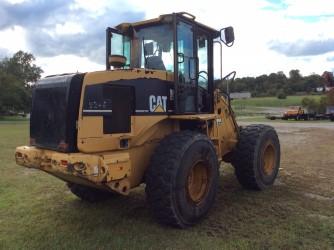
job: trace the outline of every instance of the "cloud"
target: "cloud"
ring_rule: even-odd
[[[329,62],[334,62],[334,56],[330,57],[328,57],[327,60]]]
[[[277,41],[275,42],[271,42],[270,46],[270,50],[271,49],[277,52],[285,55],[289,57],[308,56],[321,55],[330,52],[334,51],[334,39],[329,39],[325,40],[322,40],[318,41],[314,40],[310,41],[304,41],[290,42],[292,43],[286,42],[281,42]]]
[[[266,1],[266,6],[262,8],[264,10],[277,11],[281,10],[285,10],[289,7],[288,6],[284,1],[278,0],[266,0],[265,3]]]
[[[236,41],[233,48],[223,48],[223,73],[226,74],[233,70],[237,70],[239,76],[253,76],[283,70],[286,74],[293,68],[299,68],[304,75],[314,72],[320,73],[333,67],[333,61],[328,61],[327,58],[334,58],[334,51],[324,54],[329,48],[324,49],[319,41],[334,40],[333,30],[334,25],[333,8],[330,8],[334,0],[319,0],[315,1],[295,0],[252,0],[248,1],[240,0],[231,1],[225,0],[220,1],[225,11],[220,8],[211,8],[218,5],[216,0],[193,0],[190,5],[188,0],[172,0],[166,1],[148,0],[144,2],[136,0],[100,0],[96,1],[78,0],[6,0],[0,0],[0,47],[8,49],[12,53],[20,49],[31,52],[36,56],[37,61],[47,74],[74,71],[88,71],[101,69],[104,62],[105,30],[106,26],[113,26],[124,21],[134,21],[155,18],[161,14],[182,11],[187,11],[197,16],[196,20],[217,29],[231,25],[235,27]],[[218,48],[215,52],[215,58],[219,58],[220,54]],[[219,73],[221,68],[214,69]]]
[[[286,15],[289,16],[313,16],[332,15],[333,13],[333,7],[332,9],[333,1],[331,0],[319,0],[315,1],[295,0],[285,0],[284,2],[288,7],[286,11]]]
[[[289,18],[293,20],[299,20],[303,21],[307,23],[313,23],[320,22],[322,20],[326,21],[329,20],[334,17],[334,15],[319,15],[317,16],[287,16],[287,18]]]
[[[34,0],[30,1],[25,1],[20,3],[16,3],[12,4],[6,1],[2,1],[0,4],[0,12],[2,15],[0,22],[0,29],[3,29],[17,25],[25,27],[31,27],[50,26],[59,19],[60,20],[66,16],[69,12],[69,8],[70,4],[73,4],[73,1],[61,0],[50,1],[42,0]]]
[[[31,0],[20,3],[12,4],[8,2],[0,2],[0,30],[16,26],[20,26],[27,30],[26,35],[27,44],[31,52],[36,56],[49,57],[65,54],[86,57],[103,65],[105,56],[105,28],[108,26],[113,26],[125,21],[131,22],[144,19],[144,12],[132,10],[129,6],[123,7],[124,11],[119,10],[120,2],[116,2],[110,3],[104,7],[103,11],[97,12],[93,12],[86,8],[82,8],[73,0],[55,0],[51,1],[43,0]],[[65,27],[77,27],[69,29]],[[123,6],[126,5],[123,1]]]
[[[0,60],[6,57],[9,57],[10,55],[9,49],[8,51],[6,48],[0,48]]]

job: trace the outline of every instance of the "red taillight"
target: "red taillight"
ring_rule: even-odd
[[[60,161],[61,165],[67,166],[68,165],[68,161],[64,160],[62,160]]]

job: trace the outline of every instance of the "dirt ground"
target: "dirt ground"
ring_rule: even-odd
[[[240,233],[242,227],[241,223],[247,224],[250,228],[254,227],[254,233],[260,238],[259,247],[265,249],[269,248],[290,249],[334,249],[334,211],[333,207],[334,203],[334,123],[288,123],[266,122],[266,124],[273,126],[278,133],[281,146],[281,165],[279,175],[272,189],[263,193],[247,193],[248,196],[246,200],[240,194],[233,175],[233,168],[227,164],[223,164],[222,179],[222,188],[218,197],[218,206],[223,206],[225,211],[239,218],[242,222],[233,220],[232,224],[226,224],[229,218],[224,216],[220,218],[212,217],[208,232],[209,235],[224,235],[233,228]],[[330,244],[322,245],[317,227],[326,229],[321,237]],[[289,236],[285,239],[279,238],[289,230]],[[267,232],[263,231],[261,237],[261,230],[265,230],[263,224],[268,223]],[[251,123],[241,122],[238,124],[245,126]],[[231,203],[235,199],[230,196],[230,193],[239,198]],[[224,229],[219,226],[223,220],[225,224]],[[270,238],[271,243],[266,244],[266,237]],[[276,237],[277,233],[277,246],[273,245]],[[299,236],[292,236],[292,244],[288,238],[295,234]],[[228,206],[234,207],[235,211],[229,210]],[[239,207],[238,201],[245,208]],[[241,214],[243,209],[247,210]]]
[[[287,123],[266,122],[264,123],[274,127],[279,135],[281,147],[281,166],[279,178],[276,185],[291,185],[295,186],[297,191],[310,198],[324,200],[330,200],[334,202],[334,123],[318,123],[314,122],[302,123]],[[241,125],[246,125],[249,123],[241,123]]]

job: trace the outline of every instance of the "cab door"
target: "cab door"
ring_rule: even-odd
[[[197,108],[198,112],[202,113],[206,113],[211,111],[211,102],[212,96],[211,92],[212,78],[212,72],[209,70],[213,68],[210,65],[210,42],[211,42],[209,33],[202,29],[198,28],[196,34],[197,62],[198,60],[197,71],[197,84],[198,88],[197,93]]]
[[[177,113],[197,113],[197,64],[196,45],[194,41],[194,29],[193,24],[185,22],[179,20],[177,24],[177,80],[177,91],[176,89],[177,97]]]
[[[213,84],[212,46],[212,38],[210,33],[206,30],[200,27],[193,22],[189,22],[178,19],[176,26],[176,40],[177,46],[176,55],[177,59],[176,72],[176,113],[180,114],[203,113],[207,113],[212,112],[213,102],[212,88]]]

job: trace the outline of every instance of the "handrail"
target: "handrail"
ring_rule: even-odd
[[[214,45],[215,43],[218,44],[219,44],[220,48],[220,79],[222,80],[223,79],[222,70],[222,45],[220,41],[213,41]]]

